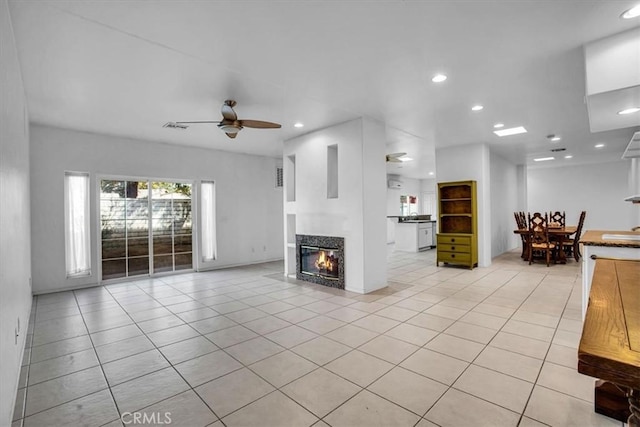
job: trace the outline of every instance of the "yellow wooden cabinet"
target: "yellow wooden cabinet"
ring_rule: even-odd
[[[478,265],[477,220],[477,200],[476,181],[451,182],[438,183],[438,226],[439,232],[437,236],[437,267],[441,261],[446,264],[458,264],[467,266],[472,269]]]

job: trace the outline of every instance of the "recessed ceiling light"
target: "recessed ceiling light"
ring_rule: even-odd
[[[495,123],[493,127],[497,129],[500,128],[504,127],[504,124],[502,123]]]
[[[406,162],[411,161],[414,159],[409,157],[404,156],[403,157],[399,157],[398,159],[403,162]]]
[[[598,143],[600,144],[596,144],[595,147],[596,148],[602,148],[606,145],[602,143]]]
[[[444,82],[447,78],[447,76],[442,74],[437,74],[432,78],[432,82],[437,83]]]
[[[570,159],[574,157],[571,155],[565,155],[564,158],[566,159]]]
[[[434,174],[434,172],[429,172],[428,174],[431,176],[435,175]]]
[[[546,157],[542,158],[538,158],[532,159],[536,162],[547,161],[553,160],[556,158],[554,157]]]
[[[556,142],[561,140],[561,137],[554,134],[549,134],[551,135],[547,135],[547,139],[548,139],[553,142]]]
[[[514,135],[524,133],[528,132],[527,131],[524,127],[520,126],[512,128],[511,128],[494,131],[495,134],[501,137],[506,136]]]
[[[476,105],[471,108],[473,112],[474,111],[479,111],[483,109],[484,107],[481,105]]]
[[[631,19],[640,16],[640,4],[629,9],[622,13],[620,17],[624,19]]]
[[[625,109],[618,112],[619,115],[625,115],[634,113],[640,111],[640,107],[634,107],[626,109]]]
[[[294,124],[295,129],[296,128],[300,128],[304,127],[304,124],[299,122],[298,122]]]

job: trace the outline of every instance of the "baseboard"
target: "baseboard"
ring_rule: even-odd
[[[246,263],[228,264],[203,268],[197,270],[196,272],[200,272],[211,271],[229,268],[235,268],[239,267],[256,265],[260,264],[273,262],[280,261],[284,261],[284,258],[271,258],[273,259],[268,259]]]
[[[16,399],[20,384],[20,375],[22,367],[22,363],[24,356],[25,352],[25,348],[27,333],[29,326],[31,312],[33,305],[33,298],[30,298],[26,317],[27,321],[27,325],[24,333],[20,336],[20,340],[18,344],[20,347],[20,353],[18,359],[16,380],[12,389],[13,393],[12,392],[11,403],[10,423],[11,425],[14,416],[13,412],[15,409]],[[24,412],[24,405],[23,410]],[[26,401],[26,395],[25,398]],[[0,422],[1,425],[1,419]]]

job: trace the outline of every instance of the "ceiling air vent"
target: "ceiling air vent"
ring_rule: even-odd
[[[163,125],[164,128],[180,129],[184,129],[183,130],[188,128],[188,126],[183,124],[179,124],[174,122],[168,122]]]
[[[280,188],[283,187],[283,167],[276,167],[276,188]]]
[[[554,152],[559,152],[566,151],[566,148],[554,148],[556,149],[552,149],[549,151]]]

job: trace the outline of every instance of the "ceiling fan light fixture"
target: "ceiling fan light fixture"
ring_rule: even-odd
[[[241,129],[242,131],[242,126],[240,126],[232,124],[221,124],[217,126],[226,133],[238,133]]]

